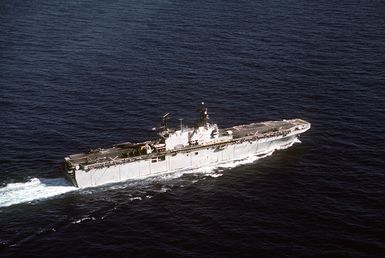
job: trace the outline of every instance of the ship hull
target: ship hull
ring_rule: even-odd
[[[87,171],[83,170],[65,171],[67,179],[76,186],[82,188],[129,180],[140,179],[179,171],[188,170],[209,166],[213,166],[237,160],[240,160],[254,155],[263,156],[276,150],[286,148],[292,145],[301,131],[296,132],[288,135],[281,135],[273,137],[251,140],[244,140],[240,139],[239,141],[207,146],[201,146],[197,148],[166,153],[155,158],[153,157],[120,164],[112,165],[106,167],[96,168]]]

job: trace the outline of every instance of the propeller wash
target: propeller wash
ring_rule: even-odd
[[[136,143],[121,143],[107,149],[98,149],[83,153],[71,155],[65,158],[62,169],[66,177],[75,187],[87,187],[128,180],[144,178],[178,171],[189,170],[207,166],[218,165],[234,160],[240,160],[252,155],[263,156],[275,150],[291,146],[300,134],[310,129],[311,124],[301,119],[296,119],[277,121],[269,121],[235,126],[223,129],[219,129],[217,125],[209,121],[207,109],[203,103],[199,110],[199,118],[193,127],[184,127],[181,120],[180,128],[168,128],[169,113],[162,117],[162,124],[159,128],[155,128],[159,136],[159,140]]]

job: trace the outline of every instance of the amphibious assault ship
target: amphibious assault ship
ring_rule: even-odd
[[[136,143],[127,142],[118,144],[106,149],[100,148],[83,153],[71,155],[65,158],[62,168],[67,179],[76,187],[88,187],[127,180],[144,178],[173,172],[193,169],[211,165],[217,165],[247,158],[251,155],[262,156],[271,153],[275,150],[290,147],[297,139],[300,134],[311,128],[310,123],[300,119],[296,119],[277,121],[269,121],[235,126],[219,130],[217,124],[210,122],[207,109],[202,102],[202,106],[198,109],[199,117],[193,127],[186,127],[181,124],[179,128],[168,128],[169,113],[163,116],[161,126],[154,128],[159,137],[155,140]]]

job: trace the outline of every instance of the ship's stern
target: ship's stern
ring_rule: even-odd
[[[76,182],[75,172],[76,174],[75,168],[72,168],[71,164],[68,162],[67,157],[63,162],[61,166],[61,171],[64,175],[65,179],[70,183],[76,187],[78,187],[77,180]]]

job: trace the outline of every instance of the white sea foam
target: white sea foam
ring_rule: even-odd
[[[0,189],[0,207],[4,207],[8,206],[52,197],[78,189],[78,188],[71,186],[66,182],[64,178],[46,179],[33,178],[27,182],[21,183],[11,183]],[[166,181],[180,177],[186,174],[202,174],[209,177],[216,178],[222,176],[224,169],[230,169],[242,165],[254,162],[258,160],[269,156],[275,151],[273,150],[262,155],[252,155],[236,160],[231,161],[213,166],[202,167],[197,169],[183,170],[138,181],[129,181],[108,186],[107,189],[119,189],[132,186],[134,187],[153,182]],[[290,147],[296,143],[300,143],[300,140],[296,138],[294,141],[287,145],[278,149],[285,149]],[[80,192],[85,193],[92,193],[95,191],[88,188],[88,192],[85,188]],[[162,187],[160,192],[168,192],[169,188]],[[134,197],[130,200],[141,200],[141,197]],[[200,180],[194,179],[192,184]]]
[[[87,216],[79,219],[76,219],[70,223],[74,224],[78,224],[83,222],[84,221],[96,220],[96,218],[91,216]]]
[[[139,197],[134,197],[130,198],[131,201],[138,200],[142,200],[142,197],[141,197],[137,196]]]
[[[36,200],[48,198],[68,192],[78,188],[71,186],[66,182],[64,178],[47,179],[31,178],[28,182],[20,183],[12,183],[8,184],[4,187],[0,188],[0,207],[4,207],[12,205],[21,203],[30,202]]]

